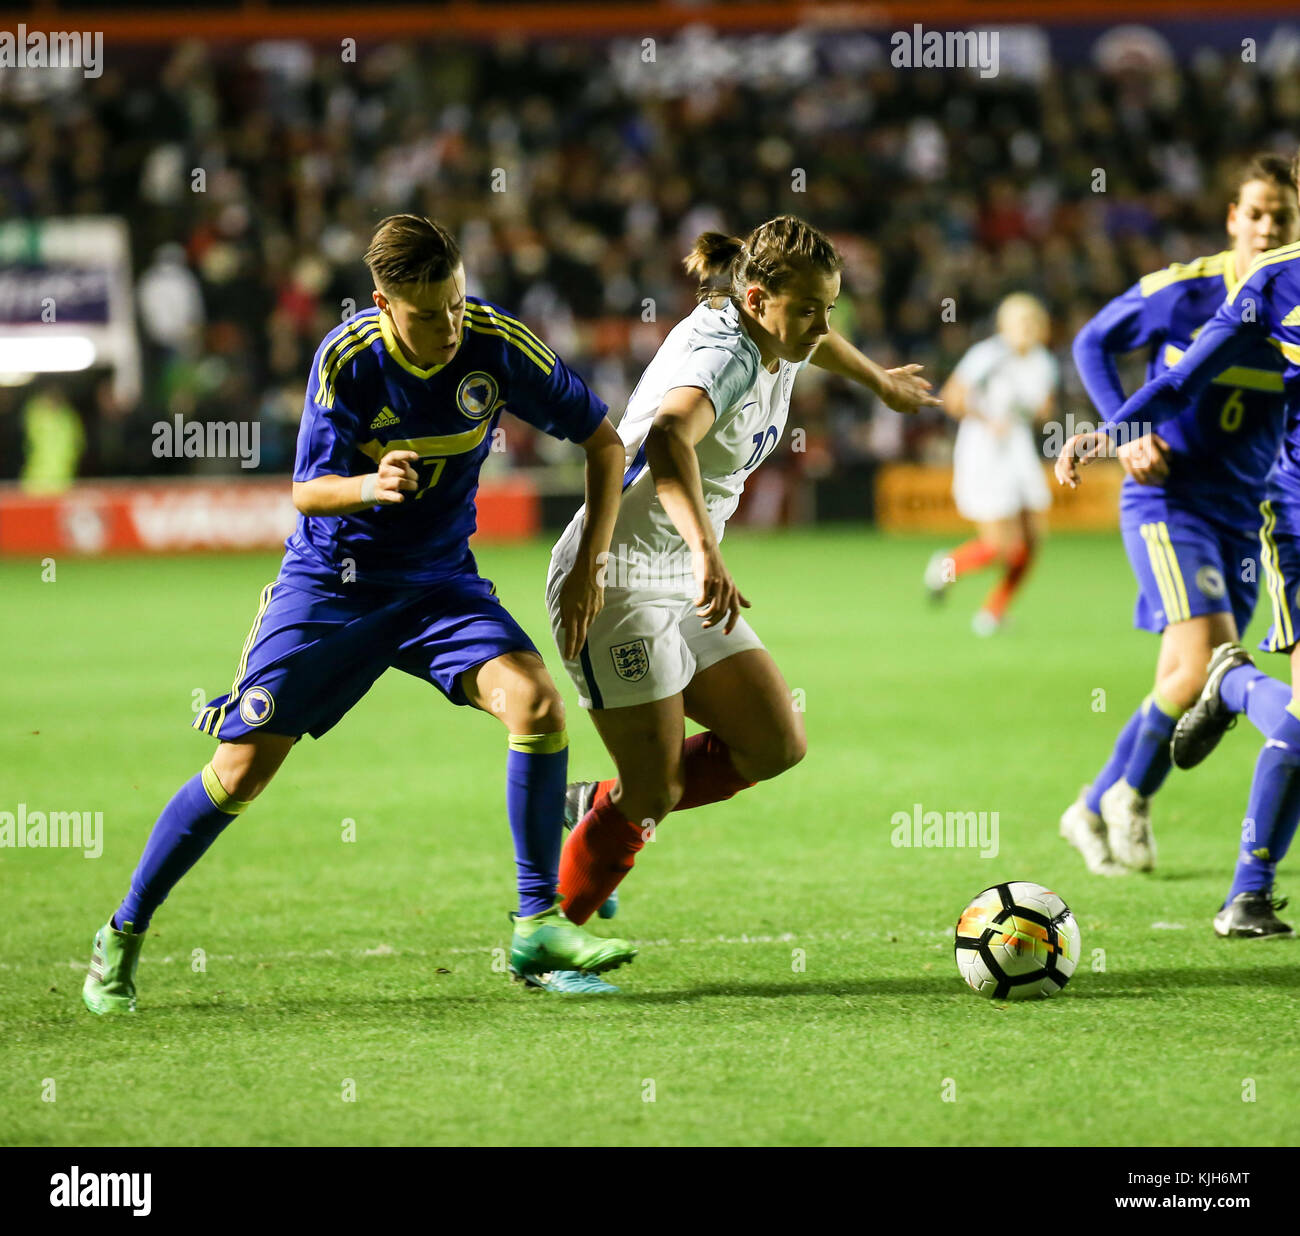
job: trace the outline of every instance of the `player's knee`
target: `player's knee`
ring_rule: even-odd
[[[258,768],[252,763],[229,763],[221,766],[214,758],[213,769],[222,787],[232,799],[248,802],[256,798],[269,783],[274,773]]]
[[[565,727],[565,709],[563,701],[554,685],[548,681],[544,682],[530,681],[516,692],[510,706],[508,719],[512,731],[518,733],[550,733],[557,732]]]
[[[256,744],[248,742],[221,743],[212,759],[212,768],[221,786],[232,799],[250,803],[269,785],[288,751],[263,750]]]
[[[1157,683],[1157,690],[1162,700],[1177,708],[1185,710],[1193,704],[1204,687],[1207,675],[1205,667],[1197,661],[1180,661],[1177,665],[1161,676]]]
[[[631,784],[624,777],[622,798],[618,806],[629,819],[661,820],[673,810],[681,799],[685,789],[684,780],[680,774],[676,776],[666,773],[660,777],[637,781]]]
[[[747,771],[756,774],[755,780],[765,780],[773,778],[795,766],[805,757],[807,748],[806,737],[802,731],[788,730],[777,736],[774,742],[756,757]]]

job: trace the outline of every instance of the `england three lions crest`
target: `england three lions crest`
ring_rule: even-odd
[[[616,673],[622,679],[629,682],[635,682],[644,677],[649,667],[649,659],[644,639],[638,639],[630,642],[614,646],[610,649]]]

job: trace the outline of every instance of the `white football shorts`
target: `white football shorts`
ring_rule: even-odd
[[[606,587],[603,608],[593,621],[577,660],[563,659],[563,633],[559,616],[559,594],[568,573],[553,558],[547,580],[547,604],[556,645],[578,692],[582,708],[608,709],[652,702],[681,693],[697,672],[739,652],[765,646],[742,615],[728,635],[721,623],[706,629],[695,611],[694,595],[669,591]]]

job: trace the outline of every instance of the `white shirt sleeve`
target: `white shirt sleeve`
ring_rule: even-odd
[[[753,382],[755,374],[752,360],[746,353],[708,345],[693,348],[675,370],[667,387],[694,386],[703,389],[713,404],[716,416],[721,417],[724,412],[741,401]]]

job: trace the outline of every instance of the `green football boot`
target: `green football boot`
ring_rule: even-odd
[[[96,1014],[136,1012],[136,992],[134,979],[144,935],[133,932],[133,923],[125,923],[122,931],[112,928],[111,918],[95,935],[92,958],[83,987],[83,1000],[87,1008]]]
[[[510,960],[511,968],[524,976],[556,971],[580,971],[586,973],[600,973],[629,963],[638,951],[625,940],[596,937],[564,916],[561,902],[557,900],[550,909],[531,916],[515,918]]]

